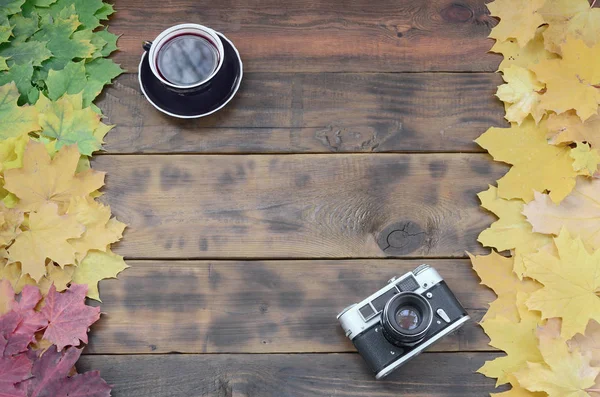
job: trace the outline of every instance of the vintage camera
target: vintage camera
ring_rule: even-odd
[[[461,327],[470,317],[435,269],[427,265],[423,265],[400,277],[395,277],[388,281],[388,285],[359,303],[351,305],[340,313],[337,317],[348,338],[350,338],[358,351],[376,375],[376,379],[381,379],[423,351],[439,339]]]

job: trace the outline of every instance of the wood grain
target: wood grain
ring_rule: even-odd
[[[209,258],[232,259],[259,258],[327,258],[424,257],[465,257],[465,251],[482,252],[476,236],[495,219],[480,209],[476,194],[505,172],[505,167],[491,162],[488,155],[448,154],[408,155],[404,154],[340,155],[293,155],[289,156],[241,155],[202,156],[198,155],[98,156],[93,159],[93,168],[107,172],[107,185],[102,200],[111,206],[114,214],[130,226],[122,243],[115,246],[118,253],[135,258]]]
[[[498,354],[486,353],[430,353],[421,355],[382,381],[376,381],[357,354],[255,355],[179,355],[147,356],[83,356],[77,364],[79,371],[99,369],[101,374],[114,388],[112,396],[117,397],[198,397],[202,396],[219,397],[330,397],[334,396],[355,397],[395,397],[400,396],[417,397],[430,396],[481,397],[493,390],[494,381],[474,372],[486,361],[495,358]]]
[[[154,0],[115,0],[117,13],[110,21],[111,31],[123,35],[118,43],[122,51],[114,58],[130,71],[136,70],[142,50],[141,45],[144,40],[152,40],[163,30],[178,23],[191,22],[207,25],[223,33],[232,40],[239,49],[247,71],[288,72],[336,72],[465,71],[495,71],[501,59],[498,55],[486,53],[494,43],[486,37],[497,21],[490,16],[485,4],[487,0],[462,0],[458,2],[451,0],[379,0],[376,4],[369,0],[292,0],[284,2],[276,0],[245,0],[197,1],[173,0],[167,4]]]
[[[323,261],[260,261],[244,262],[201,261],[128,261],[132,267],[122,274],[119,281],[101,282],[102,310],[105,314],[92,329],[87,352],[95,354],[179,353],[263,353],[352,352],[356,350],[345,336],[336,318],[337,314],[348,305],[363,299],[384,286],[387,280],[413,270],[424,261],[376,260]],[[489,351],[488,340],[477,323],[495,296],[491,291],[481,285],[468,260],[428,260],[429,264],[437,269],[474,319],[454,334],[446,337],[432,347],[431,351]]]
[[[208,118],[197,120],[178,120],[162,114],[152,107],[141,95],[136,75],[122,75],[103,96],[98,104],[110,121],[118,126],[107,137],[106,150],[110,153],[164,153],[168,152],[229,153],[279,153],[437,151],[443,152],[462,151],[483,151],[473,140],[491,126],[505,126],[503,105],[493,95],[502,81],[499,74],[358,74],[349,73],[287,74],[250,73],[246,75],[240,91],[234,101],[223,110]]]

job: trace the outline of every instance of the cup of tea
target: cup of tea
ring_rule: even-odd
[[[153,42],[146,42],[144,47],[148,53],[148,60],[151,71],[159,81],[167,87],[175,91],[184,93],[197,91],[207,85],[217,74],[221,68],[225,57],[223,44],[220,37],[214,30],[199,24],[186,23],[171,27],[159,34]]]
[[[153,42],[143,42],[144,52],[139,63],[138,76],[141,91],[147,100],[158,110],[170,116],[181,118],[198,118],[208,116],[225,107],[233,98],[240,87],[243,76],[243,63],[239,52],[231,40],[221,33],[202,25],[191,23],[185,23],[168,28],[158,35]]]

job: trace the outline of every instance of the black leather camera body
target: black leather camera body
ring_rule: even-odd
[[[368,365],[376,375],[377,380],[383,378],[420,353],[444,336],[460,328],[470,317],[436,270],[427,265],[423,265],[405,275],[391,279],[386,286],[362,301],[345,309],[337,317],[342,327]]]

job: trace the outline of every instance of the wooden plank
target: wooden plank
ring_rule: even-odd
[[[95,156],[93,168],[107,172],[107,183],[103,200],[111,206],[115,215],[130,226],[122,243],[116,246],[116,251],[128,257],[139,258],[209,258],[232,259],[261,258],[327,258],[424,257],[465,257],[465,251],[482,252],[476,236],[495,219],[480,208],[476,195],[505,172],[506,167],[491,162],[487,154],[429,154],[417,155],[395,154],[365,155],[361,154],[345,155],[273,155],[230,155],[210,156],[188,155],[118,156]]]
[[[315,74],[277,74],[251,73],[246,76],[241,89],[234,101],[223,110],[208,118],[197,120],[177,120],[158,112],[141,95],[136,75],[121,76],[111,88],[107,90],[99,104],[110,122],[118,125],[107,137],[106,150],[110,153],[156,153],[165,152],[208,153],[279,153],[437,151],[442,152],[483,150],[472,141],[491,126],[505,126],[503,105],[493,95],[503,79],[497,74],[360,74],[333,73]]]
[[[486,361],[495,358],[497,354],[485,353],[434,353],[421,355],[382,381],[376,381],[357,354],[261,355],[174,355],[132,356],[83,356],[77,364],[79,371],[99,370],[102,376],[114,387],[112,395],[116,397],[181,397],[200,396],[223,397],[329,397],[333,396],[356,397],[372,396],[383,397],[405,396],[410,397],[439,396],[466,397],[480,397],[494,391],[494,381],[474,372]]]
[[[123,35],[118,44],[122,51],[114,58],[132,72],[137,68],[143,40],[152,40],[163,30],[178,23],[189,22],[204,24],[222,32],[234,42],[239,49],[248,71],[287,72],[311,71],[352,72],[372,71],[387,72],[412,71],[495,71],[501,59],[498,55],[486,53],[494,43],[486,37],[497,21],[490,16],[485,4],[488,0],[425,0],[417,2],[413,0],[346,0],[333,2],[325,0],[291,0],[284,3],[277,0],[244,0],[200,1],[178,0],[169,1],[168,7],[158,0],[115,0],[117,13],[109,23],[112,31]]]
[[[260,261],[242,262],[200,261],[128,261],[132,267],[122,274],[119,281],[101,282],[103,317],[93,326],[87,352],[97,354],[164,353],[170,352],[191,353],[262,353],[351,352],[355,350],[336,320],[336,315],[348,305],[363,299],[384,286],[387,280],[413,270],[424,261],[376,260],[323,261]],[[476,322],[483,316],[489,302],[494,299],[493,293],[481,285],[468,260],[427,260],[428,264],[436,268],[474,319],[454,334],[447,336],[430,349],[434,351],[489,351],[488,339]]]

